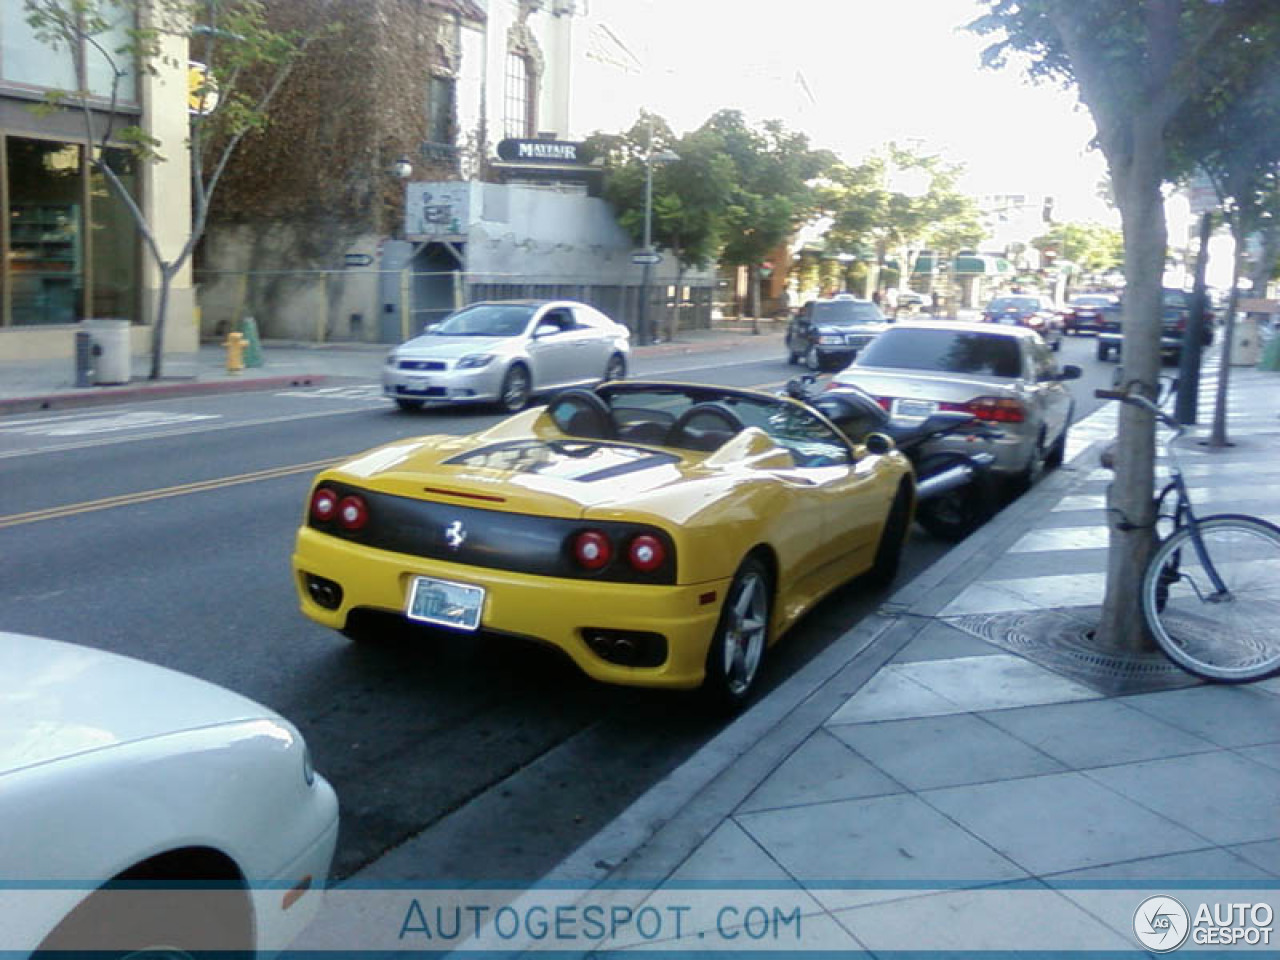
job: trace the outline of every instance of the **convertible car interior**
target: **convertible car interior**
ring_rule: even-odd
[[[849,461],[849,452],[828,427],[801,406],[781,399],[767,399],[757,394],[689,385],[634,383],[610,384],[595,391],[580,388],[562,391],[548,404],[548,412],[560,431],[571,437],[608,442],[612,441],[711,453],[749,427],[758,427],[776,443],[790,451],[797,466],[820,466]]]

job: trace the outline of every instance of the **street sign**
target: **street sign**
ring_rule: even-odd
[[[662,255],[655,251],[640,251],[631,254],[631,263],[641,265],[654,265],[662,262]]]

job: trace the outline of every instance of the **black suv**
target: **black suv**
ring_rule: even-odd
[[[838,296],[831,299],[812,300],[804,304],[791,321],[786,336],[786,347],[790,364],[803,361],[809,369],[816,372],[835,362],[845,365],[892,321],[884,316],[874,302],[847,296]]]
[[[1174,363],[1179,362],[1184,335],[1189,323],[1191,310],[1191,294],[1178,289],[1164,288],[1160,343],[1162,356],[1167,362]],[[1097,359],[1104,362],[1114,355],[1119,359],[1123,339],[1121,322],[1123,313],[1123,302],[1115,309],[1106,311],[1099,320],[1096,350]],[[1203,347],[1210,345],[1213,339],[1212,314],[1206,311],[1202,340]]]

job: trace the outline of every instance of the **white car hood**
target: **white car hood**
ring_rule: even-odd
[[[498,351],[503,346],[509,343],[512,338],[502,337],[461,336],[454,337],[441,336],[426,336],[409,342],[401,346],[396,352],[397,359],[455,359],[466,355]]]
[[[278,718],[273,711],[237,694],[196,678],[134,659],[81,646],[0,631],[0,777],[26,767],[54,761],[95,750],[181,731],[246,720]]]

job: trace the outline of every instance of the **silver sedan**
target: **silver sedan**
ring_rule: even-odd
[[[630,353],[629,330],[590,305],[572,301],[527,301],[486,301],[470,305],[390,352],[383,368],[383,393],[405,410],[416,410],[429,403],[496,402],[509,413],[523,409],[533,395],[562,388],[620,379],[626,376]]]
[[[994,472],[1026,485],[1033,482],[1044,468],[1062,463],[1074,399],[1063,381],[1079,378],[1081,369],[1071,364],[1059,369],[1054,354],[1042,338],[1030,329],[980,323],[922,322],[888,328],[860,353],[855,362],[834,376],[833,382],[856,385],[875,397],[896,421],[919,422],[937,411],[969,411],[999,436],[985,438],[956,435],[937,440],[938,451],[989,452],[995,456]]]

